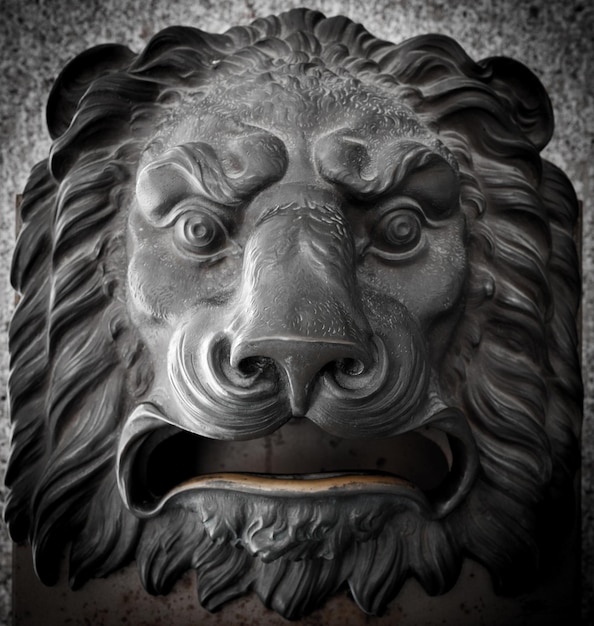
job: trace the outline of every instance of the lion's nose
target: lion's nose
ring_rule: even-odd
[[[363,310],[356,281],[353,238],[342,213],[322,195],[316,203],[310,199],[316,195],[308,188],[308,202],[276,205],[264,215],[245,249],[242,284],[236,305],[236,314],[230,329],[232,367],[242,369],[276,367],[282,375],[294,415],[305,415],[314,381],[330,366],[339,368],[347,375],[360,373],[372,360],[372,331]]]
[[[256,368],[276,368],[282,375],[292,412],[294,416],[304,416],[308,409],[310,392],[314,381],[318,378],[319,374],[328,368],[337,368],[350,375],[357,375],[365,370],[370,361],[370,353],[364,342],[349,338],[337,339],[330,339],[322,337],[294,337],[286,333],[282,336],[254,336],[249,331],[231,345],[231,365],[241,371],[248,373]]]

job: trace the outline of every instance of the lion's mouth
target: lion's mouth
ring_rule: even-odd
[[[465,421],[456,411],[445,409],[425,427],[394,437],[375,439],[342,439],[327,433],[307,419],[294,419],[267,437],[243,441],[228,441],[209,439],[181,429],[165,419],[153,405],[141,405],[131,417],[123,433],[118,456],[118,481],[126,504],[138,517],[151,517],[159,513],[168,502],[182,499],[195,492],[222,491],[268,497],[318,497],[363,494],[373,494],[412,499],[432,517],[441,517],[456,507],[472,486],[478,463],[473,441]]]

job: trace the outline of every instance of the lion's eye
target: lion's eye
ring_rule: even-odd
[[[382,217],[373,230],[371,250],[378,255],[391,260],[396,260],[407,257],[416,251],[423,239],[423,224],[416,210],[399,208],[389,212]]]
[[[205,210],[193,210],[182,215],[175,224],[175,240],[179,247],[184,251],[200,257],[211,257],[222,250],[227,245],[228,235],[226,228],[216,216]]]

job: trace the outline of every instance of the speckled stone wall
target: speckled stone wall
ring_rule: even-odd
[[[362,23],[377,36],[395,41],[426,32],[439,32],[455,37],[475,59],[502,54],[521,60],[538,75],[551,95],[556,117],[556,134],[544,155],[567,172],[583,202],[583,261],[584,289],[583,312],[583,362],[586,387],[583,469],[583,546],[584,610],[588,623],[594,623],[594,604],[592,593],[594,578],[594,315],[594,202],[593,198],[594,172],[594,4],[589,0],[475,0],[451,2],[447,0],[384,0],[371,2],[321,0],[308,5],[329,15],[344,14]],[[105,42],[121,42],[138,51],[156,31],[173,24],[185,24],[220,33],[232,25],[304,4],[296,0],[277,2],[270,0],[79,0],[0,0],[0,222],[0,319],[3,332],[0,365],[0,395],[2,414],[0,421],[0,474],[4,474],[9,429],[5,393],[7,371],[6,330],[14,299],[8,279],[15,229],[15,197],[22,189],[32,165],[46,156],[50,141],[44,126],[44,107],[47,94],[60,68],[72,57],[90,46]],[[10,623],[10,544],[4,526],[0,530],[0,624]]]

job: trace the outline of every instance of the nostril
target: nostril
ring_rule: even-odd
[[[330,381],[347,392],[363,392],[367,389],[374,386],[385,377],[385,370],[389,361],[384,343],[378,336],[374,335],[371,340],[363,359],[360,354],[347,356],[337,359],[325,367],[323,371],[326,382]]]
[[[366,368],[364,363],[359,359],[349,357],[340,359],[329,364],[331,367],[335,367],[344,374],[348,376],[358,376],[364,373]]]
[[[261,374],[266,370],[273,370],[277,368],[274,362],[271,358],[260,356],[250,356],[242,359],[237,363],[236,368],[240,373],[246,376],[253,376]]]
[[[255,355],[235,350],[231,342],[225,339],[221,342],[218,357],[215,359],[221,369],[225,379],[230,382],[237,388],[251,388],[255,385],[261,383],[271,384],[276,387],[280,377],[280,373],[276,363],[273,359],[265,356],[259,356],[258,351]]]

